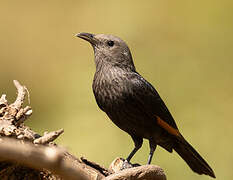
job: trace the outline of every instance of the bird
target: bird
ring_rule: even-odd
[[[151,164],[152,158],[155,150],[158,145],[171,153],[174,149],[195,173],[208,175],[211,177],[215,178],[214,172],[205,160],[201,156],[185,139],[180,132],[173,117],[159,94],[154,87],[137,72],[133,60],[130,50],[125,41],[114,35],[102,34],[95,34],[82,32],[77,34],[76,36],[89,42],[93,48],[94,52],[94,58],[96,69],[92,85],[93,92],[98,106],[101,110],[105,112],[112,122],[122,130],[128,133],[131,137],[134,143],[134,147],[126,159],[129,162],[135,154],[141,147],[143,143],[143,139],[149,140],[149,144],[150,150],[147,164]]]

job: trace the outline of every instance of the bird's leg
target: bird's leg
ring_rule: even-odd
[[[141,147],[143,142],[143,138],[134,136],[131,135],[132,138],[134,142],[135,147],[134,148],[127,158],[126,159],[129,163],[131,159],[135,154]]]
[[[157,145],[154,141],[149,141],[150,147],[150,151],[147,164],[150,164],[152,160],[153,155]]]

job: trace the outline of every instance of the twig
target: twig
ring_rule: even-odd
[[[17,89],[17,94],[18,94],[16,99],[14,103],[9,106],[13,107],[18,110],[22,107],[26,92],[26,88],[20,84],[17,80],[15,80],[13,81],[15,86]]]
[[[105,176],[107,176],[111,174],[109,170],[94,162],[90,161],[83,157],[79,158],[83,161],[82,162],[89,166],[90,166],[95,169],[99,171],[99,172]]]
[[[38,138],[33,141],[34,144],[46,144],[53,141],[60,135],[65,131],[62,129],[48,133],[44,134],[42,137]]]

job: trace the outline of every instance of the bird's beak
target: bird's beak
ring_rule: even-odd
[[[84,33],[79,33],[75,36],[85,40],[89,42],[93,45],[95,45],[97,42],[96,38],[94,37],[95,35],[90,33],[86,33],[82,32]]]

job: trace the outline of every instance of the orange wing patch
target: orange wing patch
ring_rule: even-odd
[[[162,127],[164,129],[169,133],[173,135],[178,136],[180,137],[181,135],[179,132],[179,130],[174,128],[160,118],[161,117],[155,116],[157,117],[157,121],[158,125]]]

